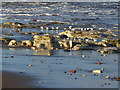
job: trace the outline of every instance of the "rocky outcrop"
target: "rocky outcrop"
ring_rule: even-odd
[[[17,41],[13,39],[14,40],[11,40],[8,44],[9,47],[32,47],[32,42],[29,40],[24,40],[20,42]]]
[[[20,43],[15,40],[11,40],[8,45],[8,46],[13,47],[20,47]]]
[[[81,45],[83,44],[79,45],[81,44],[77,44],[71,49],[74,50],[94,50],[94,48],[87,45]]]
[[[98,52],[103,53],[120,53],[120,48],[114,47],[108,47],[101,49],[97,50]]]
[[[120,48],[120,43],[116,43],[116,46]]]
[[[33,45],[35,47],[38,49],[51,50],[55,49],[60,47],[59,44],[55,39],[52,34],[45,34],[41,36],[36,35],[32,38],[34,38]]]
[[[7,45],[12,39],[11,38],[3,37],[1,35],[0,40],[1,43],[0,44],[5,45]]]
[[[21,42],[21,46],[30,47],[32,46],[32,42],[29,40],[24,40]]]

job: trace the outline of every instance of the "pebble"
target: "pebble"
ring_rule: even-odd
[[[54,62],[54,66],[55,65],[58,63]]]
[[[101,65],[103,63],[99,62],[98,61],[98,65]]]
[[[8,36],[14,36],[10,33],[8,33]]]
[[[104,55],[104,57],[106,56],[108,55]]]
[[[66,73],[68,72],[63,72]]]
[[[113,75],[113,79],[116,79],[115,75],[114,77]]]
[[[82,75],[84,77],[87,75]]]
[[[77,79],[76,77],[75,79]]]
[[[77,70],[83,70],[81,68]]]
[[[2,57],[5,58],[9,58],[6,56]]]
[[[84,58],[87,56],[83,55],[81,56]]]
[[[28,65],[30,67],[33,65]]]
[[[115,79],[118,81],[120,81],[120,77],[119,77]]]
[[[23,72],[20,72],[20,74],[23,74]]]
[[[34,50],[37,52],[38,52],[38,50]]]
[[[14,58],[14,56],[11,56],[11,58]]]
[[[40,84],[44,83],[42,81],[38,81],[39,85]]]
[[[42,62],[42,60],[39,61]]]
[[[35,21],[37,20],[33,20],[31,21]]]
[[[48,56],[52,55],[50,54],[49,52]]]
[[[92,73],[102,73],[101,70],[93,70]]]
[[[16,30],[16,32],[19,32],[19,30]]]
[[[76,70],[73,70],[70,72],[75,73],[76,73]]]
[[[103,71],[104,69],[105,68],[100,69]]]
[[[69,75],[72,75],[70,72]]]
[[[105,78],[110,79],[110,76],[106,76]]]

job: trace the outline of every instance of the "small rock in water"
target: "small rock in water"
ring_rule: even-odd
[[[6,56],[2,57],[5,58],[9,58]]]
[[[16,30],[16,32],[19,32],[19,30]]]
[[[76,73],[76,70],[73,70],[70,72],[75,73]]]
[[[118,81],[120,81],[120,77],[119,77],[115,79]]]
[[[104,55],[104,57],[106,56],[108,55]]]
[[[103,63],[99,62],[98,61],[98,65],[101,65]]]
[[[82,70],[80,67],[78,70]]]
[[[14,56],[11,56],[11,58],[14,58]]]
[[[34,50],[37,52],[38,52],[38,50]]]
[[[113,75],[113,79],[116,79],[115,75],[114,77]]]
[[[39,61],[42,62],[42,60]]]
[[[37,49],[35,47],[31,47],[32,51],[33,50]]]
[[[48,53],[48,57],[49,56],[52,54]]]
[[[33,65],[28,65],[30,67]]]
[[[100,69],[103,71],[104,69],[105,68]]]
[[[84,77],[87,75],[82,75]]]
[[[68,72],[63,72],[66,73]]]
[[[101,70],[93,70],[92,73],[102,73]]]
[[[76,77],[75,79],[77,79]]]
[[[40,84],[44,83],[42,81],[38,81],[39,85]]]
[[[23,72],[20,72],[20,74],[23,74]]]
[[[72,75],[70,72],[69,75]]]
[[[110,76],[106,76],[105,78],[110,79]]]
[[[81,56],[84,58],[87,56],[83,55]]]
[[[33,20],[31,21],[35,21],[37,20]]]

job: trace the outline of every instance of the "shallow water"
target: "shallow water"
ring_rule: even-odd
[[[36,79],[34,83],[34,84],[40,86],[38,87],[53,88],[68,88],[66,87],[73,88],[107,88],[117,88],[118,86],[118,81],[109,79],[106,79],[105,76],[111,76],[109,77],[116,76],[117,78],[118,72],[118,55],[116,54],[108,54],[106,57],[102,56],[101,55],[101,54],[95,51],[79,51],[63,52],[62,50],[54,51],[56,52],[55,54],[50,56],[46,56],[36,55],[36,52],[28,49],[22,49],[16,48],[18,49],[7,48],[3,48],[3,57],[6,56],[9,58],[3,58],[3,63],[2,61],[3,66],[3,70],[10,71],[19,72],[17,73],[23,72],[24,74],[31,75]],[[95,74],[99,76],[94,76],[94,75],[91,70],[98,69],[100,70],[102,68],[106,69],[100,74]],[[71,75],[68,74],[71,73],[71,70],[75,70],[78,72]],[[102,60],[101,59],[103,60],[101,65],[98,65],[98,60]],[[110,83],[110,85],[103,85],[106,83]],[[85,59],[84,57],[83,59],[82,55],[86,55]],[[33,67],[28,67],[29,64],[33,65],[31,66]],[[86,77],[81,76],[83,75],[86,75]],[[14,56],[14,58],[11,58],[11,56]],[[39,81],[42,81],[42,83],[39,83]],[[83,70],[78,70],[78,69],[82,69]],[[42,60],[42,62],[39,61]],[[68,73],[63,73],[66,72]]]
[[[22,72],[28,75],[32,75],[35,79],[35,80],[34,84],[40,86],[38,87],[53,88],[116,88],[118,87],[118,83],[116,80],[106,79],[105,76],[109,76],[111,77],[116,76],[117,78],[118,74],[118,55],[120,54],[107,54],[107,56],[101,56],[101,54],[96,51],[77,51],[63,52],[63,50],[58,50],[49,52],[53,54],[50,56],[45,55],[41,55],[41,53],[33,51],[33,50],[25,48],[11,48],[3,47],[2,50],[2,69],[7,71]],[[117,8],[118,3],[85,3],[81,2],[59,3],[25,3],[19,2],[21,3],[2,3],[2,12],[1,16],[2,20],[2,23],[15,21],[20,22],[24,24],[28,22],[32,22],[33,23],[32,19],[43,21],[39,23],[42,25],[47,22],[57,22],[55,21],[61,22],[68,23],[64,25],[59,25],[51,24],[50,27],[58,27],[61,29],[58,31],[48,31],[48,32],[44,30],[44,33],[51,33],[56,34],[63,31],[62,27],[68,27],[71,25],[74,27],[80,27],[81,25],[82,24],[95,25],[99,28],[100,27],[104,27],[111,30],[112,31],[117,30],[116,26],[115,25],[113,25],[118,23],[118,10],[117,12],[118,6]],[[7,36],[7,34],[11,29],[2,29],[3,33],[2,36],[4,36],[14,38],[18,40],[19,41],[26,39],[34,40],[32,39],[33,35],[22,35],[21,33],[17,33],[13,32],[13,36]],[[106,69],[100,74],[96,74],[99,76],[94,76],[94,74],[90,72],[95,69],[100,69],[102,68]],[[40,29],[36,28],[31,28],[27,29],[23,29],[23,32],[40,32]],[[71,75],[68,74],[71,73],[71,70],[75,70],[78,72]],[[102,64],[98,66],[98,60],[100,60],[103,59]],[[85,59],[84,57],[83,59],[82,55],[86,55]],[[31,66],[33,67],[28,67],[29,64],[33,65]],[[86,74],[86,77],[81,76]],[[15,56],[12,59],[11,56]],[[40,80],[43,83],[39,83]],[[78,70],[78,69],[82,69],[83,70]],[[7,56],[7,58],[4,57]],[[42,62],[39,61],[42,60]],[[63,73],[66,72],[68,73]]]

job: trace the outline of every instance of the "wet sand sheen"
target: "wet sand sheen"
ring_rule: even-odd
[[[32,82],[34,81],[34,78],[32,78],[29,76],[23,75],[23,74],[8,72],[2,72],[2,88],[41,88],[34,85],[33,84]]]

